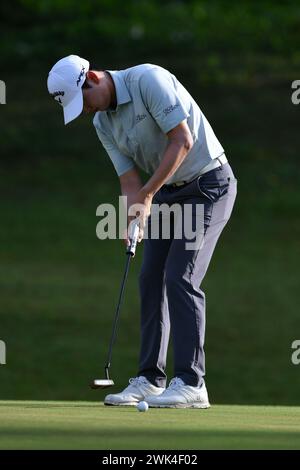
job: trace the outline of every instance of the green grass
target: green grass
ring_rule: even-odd
[[[177,410],[167,409],[163,410],[151,409],[146,413],[140,413],[135,408],[105,407],[102,403],[76,402],[0,401],[0,449],[160,449],[300,449],[300,407],[231,406],[227,405],[215,405],[210,410],[182,409]]]

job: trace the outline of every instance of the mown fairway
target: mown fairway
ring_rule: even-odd
[[[7,449],[160,449],[300,449],[300,407],[272,407],[215,405],[209,410],[191,410],[151,409],[145,413],[140,413],[134,408],[105,407],[102,403],[74,402],[0,401],[0,449]]]

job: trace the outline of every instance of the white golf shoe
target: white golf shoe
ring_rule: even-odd
[[[169,408],[210,408],[206,387],[204,381],[200,388],[187,385],[179,378],[173,378],[168,386],[163,393],[158,396],[146,396],[145,399],[150,407]]]
[[[104,403],[105,405],[128,406],[136,406],[139,402],[144,400],[146,395],[152,397],[159,395],[166,389],[152,385],[143,375],[138,377],[132,378],[129,380],[129,384],[122,392],[115,394],[110,394],[105,397]]]

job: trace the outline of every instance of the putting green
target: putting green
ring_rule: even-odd
[[[300,407],[275,407],[214,405],[210,410],[186,409],[151,409],[145,413],[138,412],[135,408],[105,407],[103,403],[87,402],[0,401],[0,449],[180,449],[300,449]]]

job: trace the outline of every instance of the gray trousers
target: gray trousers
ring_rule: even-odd
[[[161,230],[157,239],[149,238],[144,240],[144,248],[143,261],[139,279],[141,306],[141,343],[138,376],[143,375],[155,386],[165,386],[167,377],[165,372],[170,331],[172,336],[174,360],[174,377],[180,377],[187,385],[201,386],[205,372],[204,340],[205,334],[205,293],[199,288],[207,270],[219,237],[231,215],[237,192],[237,181],[228,162],[227,163],[198,177],[184,186],[172,187],[165,185],[156,193],[152,203],[172,205],[176,203],[185,208],[188,203],[193,210],[189,210],[192,226],[196,227],[196,219],[199,215],[196,210],[196,205],[202,204],[204,216],[202,243],[193,249],[186,249],[186,242],[192,241],[186,239],[184,233],[181,238],[174,237],[176,222],[174,215],[171,225],[171,233],[169,239],[163,239]],[[148,217],[148,233],[150,230],[153,216]]]

